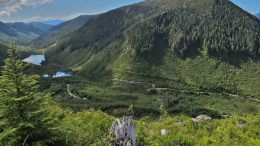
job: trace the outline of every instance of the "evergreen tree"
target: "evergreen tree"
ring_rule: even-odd
[[[40,93],[37,88],[38,88],[37,84],[38,76],[34,75],[28,75],[23,73],[25,68],[25,64],[20,60],[19,61],[18,52],[14,45],[8,50],[8,59],[6,59],[5,64],[3,68],[2,75],[0,78],[0,141],[0,145],[49,145],[56,140],[56,137],[53,129],[59,118],[55,117],[60,112],[56,112],[56,107],[51,103],[50,96],[46,95],[45,96]]]

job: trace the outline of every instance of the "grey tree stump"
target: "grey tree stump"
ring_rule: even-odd
[[[133,118],[131,117],[124,117],[122,122],[118,119],[117,119],[112,123],[112,127],[110,131],[110,136],[115,135],[115,141],[114,145],[117,146],[138,146],[136,138],[136,131],[133,122]]]

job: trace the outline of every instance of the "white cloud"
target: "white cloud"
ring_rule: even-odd
[[[19,11],[24,7],[37,7],[37,6],[52,2],[54,1],[52,0],[0,0],[0,16],[10,16],[10,15]]]

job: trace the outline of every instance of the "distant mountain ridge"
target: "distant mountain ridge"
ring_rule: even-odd
[[[45,48],[54,44],[56,41],[61,39],[61,37],[65,36],[65,35],[75,31],[85,24],[87,22],[96,16],[94,15],[83,15],[73,19],[65,22],[55,26],[48,31],[43,34],[31,42],[30,45],[34,48]]]
[[[41,23],[49,25],[58,25],[65,22],[64,20],[51,20],[47,21],[43,21],[39,23]]]
[[[25,23],[21,22],[9,23],[0,22],[0,43],[8,45],[12,43],[15,43],[21,45],[25,45],[32,41],[32,40],[36,38],[48,30],[52,27],[54,26],[50,25],[49,25],[41,23]]]
[[[255,17],[260,18],[260,12],[254,15],[257,16]]]

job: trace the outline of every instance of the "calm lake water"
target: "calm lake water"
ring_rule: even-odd
[[[72,74],[62,72],[60,71],[56,72],[56,74],[52,77],[55,78],[66,77],[70,77],[71,75]]]
[[[43,55],[33,55],[29,56],[29,57],[24,59],[24,60],[21,61],[29,63],[36,65],[41,65],[44,60],[45,62],[45,56]]]
[[[67,77],[71,77],[72,75],[71,74],[59,71],[57,72],[56,73],[56,74],[52,76],[53,77],[51,78],[56,78]],[[44,74],[43,76],[44,78],[48,78],[51,77],[49,74]]]
[[[42,63],[43,62],[45,61],[45,56],[43,55],[30,55],[29,57],[24,59],[24,60],[21,61],[29,63],[36,65],[39,65],[39,67]],[[65,77],[69,77],[73,76],[71,74],[60,71],[57,71],[55,75],[53,75],[52,78],[58,78]],[[45,74],[41,77],[47,78],[51,77],[49,74]]]

